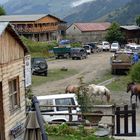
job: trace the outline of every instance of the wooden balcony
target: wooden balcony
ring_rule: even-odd
[[[17,31],[21,33],[36,33],[47,32],[51,31],[49,32],[53,31],[64,30],[66,30],[66,26],[45,26],[41,27],[28,27],[20,28],[16,28]]]

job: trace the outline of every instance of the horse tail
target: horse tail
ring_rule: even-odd
[[[69,85],[68,85],[65,90],[65,93],[68,93],[68,89]]]
[[[105,91],[105,94],[104,94],[106,97],[107,99],[108,104],[110,100],[110,92],[107,88]]]

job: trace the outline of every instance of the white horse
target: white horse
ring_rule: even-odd
[[[101,100],[103,101],[103,96],[106,96],[107,102],[111,101],[110,100],[110,96],[111,94],[109,89],[108,89],[104,86],[97,85],[93,84],[89,84],[91,85],[88,85],[88,92],[90,97],[96,96],[94,97],[99,96],[101,96]]]

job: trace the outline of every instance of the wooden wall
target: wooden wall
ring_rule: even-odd
[[[2,72],[2,82],[3,96],[3,100],[4,116],[5,130],[6,140],[10,140],[9,133],[11,128],[13,128],[17,123],[21,123],[25,121],[26,114],[25,113],[25,94],[24,83],[24,79],[23,74],[24,76],[23,65],[23,60],[21,59],[14,62],[13,62],[9,65],[7,64],[3,65],[1,70]],[[9,93],[8,80],[13,78],[19,76],[19,80],[20,94],[20,108],[13,113],[11,115],[10,108],[9,97]]]
[[[55,18],[49,16],[45,16],[47,17],[44,17],[36,21],[35,23],[52,23],[61,22]]]
[[[7,31],[5,31],[0,37],[0,64],[9,63],[12,61],[16,60],[20,58],[23,58],[24,56],[24,51],[22,47],[20,45],[12,35]]]
[[[25,113],[25,96],[24,77],[24,51],[22,47],[14,37],[8,31],[4,31],[0,37],[0,81],[2,81],[2,85],[3,103],[4,118],[5,130],[5,136],[6,140],[14,140],[10,138],[10,129],[14,127],[18,123],[24,123],[25,121],[26,114]],[[16,111],[11,113],[10,111],[9,92],[9,88],[8,81],[13,78],[17,77],[18,75],[19,79],[19,83],[20,99],[20,107]]]

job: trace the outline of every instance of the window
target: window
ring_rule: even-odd
[[[51,107],[52,104],[53,106],[53,100],[49,99],[51,100],[47,99],[49,100],[41,100],[39,101],[40,107],[41,112],[53,112],[54,111],[54,107]]]
[[[19,77],[16,77],[16,78],[9,80],[9,93],[10,107],[10,111],[15,111],[18,107],[19,109],[20,104],[20,100],[19,85]]]
[[[74,100],[73,98],[65,98],[61,99],[56,99],[56,105],[75,105]],[[57,107],[57,111],[61,111],[68,110],[68,107]]]

